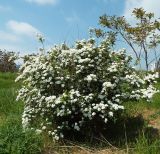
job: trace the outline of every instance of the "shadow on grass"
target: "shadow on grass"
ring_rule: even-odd
[[[65,134],[67,140],[88,145],[89,146],[106,147],[106,145],[112,146],[121,147],[121,148],[126,146],[126,142],[129,145],[134,143],[135,141],[136,143],[137,138],[143,134],[148,138],[151,142],[159,138],[159,130],[155,128],[146,126],[146,121],[144,120],[142,115],[139,115],[135,117],[127,117],[129,118],[124,117],[119,120],[115,121],[117,122],[112,121],[108,121],[107,125],[103,123],[98,119],[96,125],[94,125],[95,123],[90,123],[84,127],[80,134],[80,132],[68,131],[63,133]],[[94,121],[95,122],[95,118]]]

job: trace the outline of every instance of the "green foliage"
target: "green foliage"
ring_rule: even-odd
[[[16,65],[14,61],[14,60],[16,60],[11,57],[16,53],[12,52],[8,52],[4,50],[5,51],[0,50],[0,72],[13,72],[17,71],[17,69]]]

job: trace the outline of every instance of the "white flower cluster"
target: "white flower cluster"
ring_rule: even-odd
[[[92,39],[87,41],[84,40],[77,42],[74,48],[70,48],[63,44],[62,46],[56,46],[55,48],[51,49],[49,53],[45,55],[39,55],[27,57],[24,64],[20,69],[20,74],[16,80],[22,82],[23,86],[19,91],[17,99],[21,99],[25,103],[24,110],[22,117],[22,122],[24,129],[30,128],[34,127],[38,133],[45,131],[56,140],[64,137],[63,130],[73,130],[80,131],[83,126],[91,121],[96,125],[96,118],[100,118],[105,124],[110,119],[116,116],[116,112],[124,109],[123,104],[129,100],[150,99],[156,91],[152,84],[156,77],[155,75],[141,76],[136,73],[138,72],[130,66],[131,57],[126,56],[124,49],[118,52],[111,52],[108,43],[104,41],[97,47],[94,40]]]

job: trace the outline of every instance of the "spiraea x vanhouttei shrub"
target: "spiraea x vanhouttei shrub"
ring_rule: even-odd
[[[129,100],[135,100],[144,99],[149,100],[157,91],[152,85],[155,81],[156,75],[152,74],[142,76],[133,68],[130,66],[131,57],[126,55],[125,50],[121,50],[117,52],[112,52],[107,41],[103,41],[97,46],[94,40],[92,39],[86,41],[84,40],[76,42],[74,47],[70,48],[65,45],[57,46],[53,47],[47,54],[43,54],[28,57],[24,64],[20,69],[20,74],[16,81],[21,80],[23,86],[19,91],[17,99],[21,99],[25,104],[24,111],[22,117],[22,122],[25,129],[30,128],[35,128],[37,132],[45,131],[56,140],[64,137],[63,130],[72,130],[81,131],[82,127],[91,121],[96,125],[96,118],[107,124],[108,119],[116,118],[116,113],[124,109],[124,103]]]

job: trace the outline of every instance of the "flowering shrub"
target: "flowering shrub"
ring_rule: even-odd
[[[83,126],[91,121],[95,122],[94,125],[96,125],[96,117],[107,124],[108,120],[116,117],[116,113],[123,110],[124,108],[123,104],[129,100],[150,99],[156,91],[152,84],[155,82],[156,74],[151,74],[143,76],[139,75],[135,69],[130,66],[131,58],[125,54],[125,50],[121,50],[117,52],[111,52],[108,41],[102,41],[99,46],[96,46],[94,39],[91,39],[87,41],[84,40],[76,42],[75,47],[71,48],[67,47],[66,45],[56,46],[45,55],[41,54],[37,56],[29,56],[23,65],[20,69],[21,73],[16,80],[22,82],[23,86],[19,91],[17,99],[21,99],[25,104],[24,111],[22,117],[22,121],[24,129],[35,127],[37,132],[45,131],[56,140],[64,137],[63,130],[73,130],[80,131]]]

